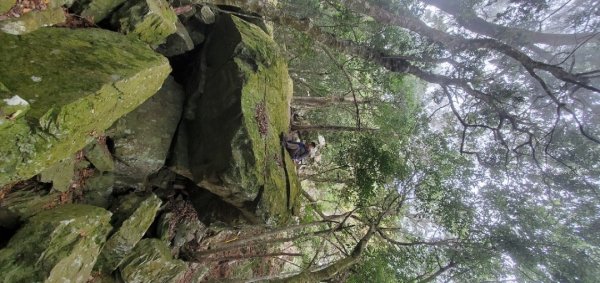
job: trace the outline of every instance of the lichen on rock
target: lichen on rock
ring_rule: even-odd
[[[4,282],[86,282],[91,272],[100,249],[103,244],[110,229],[109,221],[111,213],[101,208],[85,205],[66,205],[54,209],[42,212],[31,218],[11,239],[6,248],[0,250],[0,273]]]
[[[51,165],[70,156],[92,141],[96,135],[107,129],[113,122],[139,105],[158,90],[171,69],[166,59],[153,51],[141,42],[129,39],[120,34],[104,30],[87,29],[44,28],[22,36],[16,36],[0,33],[0,53],[4,59],[0,63],[0,76],[2,83],[11,93],[0,92],[0,99],[8,99],[17,95],[29,103],[30,107],[26,114],[11,122],[10,126],[0,129],[0,185],[32,177]]]

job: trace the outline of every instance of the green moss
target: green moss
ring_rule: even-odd
[[[66,205],[58,208],[40,213],[33,217],[14,235],[6,248],[0,250],[0,273],[4,282],[85,282],[89,276],[99,251],[105,240],[110,228],[109,220],[111,213],[101,208],[84,205]]]
[[[24,117],[16,121],[8,128],[0,129],[0,184],[31,177],[51,165],[81,149],[94,139],[94,135],[103,132],[116,120],[136,107],[157,91],[170,71],[167,59],[155,53],[141,42],[129,39],[117,33],[96,29],[79,29],[47,28],[19,37],[0,33],[0,52],[5,60],[0,61],[0,77],[3,83],[12,93],[20,96],[30,104],[30,109]],[[0,99],[9,98],[6,94],[0,93]]]
[[[0,14],[2,14],[8,11],[15,5],[16,1],[17,0],[0,0]]]

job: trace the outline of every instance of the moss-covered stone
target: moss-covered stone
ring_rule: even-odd
[[[70,187],[70,185],[75,176],[75,172],[74,168],[75,164],[75,159],[71,156],[52,165],[40,173],[40,181],[47,183],[52,183],[52,188],[60,192],[66,192]]]
[[[187,269],[187,265],[183,261],[173,259],[170,253],[168,246],[160,240],[156,239],[144,239],[137,244],[129,256],[124,260],[120,270],[121,277],[125,283],[151,283],[178,282],[185,273]]]
[[[97,171],[92,176],[86,179],[83,188],[83,193],[80,202],[86,204],[92,205],[100,207],[107,208],[110,206],[111,196],[115,179],[114,174],[110,172],[106,172],[102,173]]]
[[[0,251],[0,273],[4,282],[86,282],[92,270],[93,265],[110,229],[109,221],[111,213],[101,208],[84,205],[67,205],[40,213],[29,220],[11,239],[7,247]]]
[[[73,7],[75,11],[79,12],[81,16],[96,23],[101,21],[106,18],[109,14],[122,4],[126,2],[126,0],[79,0],[75,2],[74,7]]]
[[[95,269],[107,273],[111,273],[121,264],[123,260],[140,240],[152,223],[161,204],[161,200],[157,196],[153,194],[147,197],[139,197],[133,194],[131,194],[121,200],[123,201],[114,209],[114,214],[111,221],[116,230],[109,238],[103,248],[96,265]]]
[[[66,17],[62,8],[59,7],[55,8],[51,8],[44,10],[29,12],[20,17],[7,19],[0,22],[0,31],[14,35],[19,35],[32,32],[42,27],[55,25],[66,21]]]
[[[89,160],[98,171],[103,172],[109,172],[114,171],[115,167],[113,158],[107,146],[104,142],[100,144],[97,140],[87,145],[84,149],[84,154],[88,161]]]
[[[30,109],[24,116],[11,122],[11,126],[0,129],[0,185],[32,177],[51,165],[70,156],[92,141],[95,135],[104,131],[116,120],[139,105],[158,90],[171,70],[167,60],[154,52],[141,42],[129,39],[117,33],[96,29],[45,28],[23,36],[16,36],[0,33],[0,53],[4,59],[0,61],[0,79],[10,93],[0,92],[0,99],[6,99],[17,95],[30,104]]]
[[[158,46],[156,51],[164,55],[169,57],[182,54],[193,49],[194,47],[194,42],[190,36],[186,28],[181,22],[177,21],[176,25],[177,29],[176,33],[172,34],[168,36],[165,43]]]
[[[117,185],[140,186],[146,182],[148,176],[156,172],[164,166],[175,131],[180,120],[185,95],[181,86],[170,76],[157,93],[137,108],[117,121],[106,133],[112,138],[114,145],[114,154],[116,161],[116,168],[115,172]]]
[[[168,36],[176,32],[177,28],[176,26],[177,18],[176,14],[165,0],[134,0],[128,2],[115,13],[111,20],[112,24],[120,29],[124,33],[137,38],[153,46],[157,46],[165,41]]]
[[[185,122],[186,139],[179,138],[178,141],[186,142],[188,153],[188,166],[183,165],[185,158],[175,160],[174,167],[181,173],[186,166],[197,183],[204,182],[203,186],[237,206],[243,206],[257,198],[263,192],[259,205],[263,220],[285,221],[289,215],[298,191],[298,181],[293,166],[284,166],[292,163],[280,146],[279,135],[288,131],[289,105],[292,94],[292,87],[285,60],[271,38],[259,28],[234,16],[221,15],[213,30],[214,37],[208,41],[205,63],[207,67],[204,89],[194,91],[203,95],[196,102],[192,96],[189,103],[199,106]],[[203,83],[192,81],[190,88]],[[206,182],[214,183],[218,186],[206,186]]]
[[[0,214],[4,214],[3,218],[16,218],[15,221],[23,221],[45,210],[51,209],[57,206],[60,201],[60,192],[53,191],[52,192],[48,186],[33,180],[28,180],[16,186],[6,195],[0,200]]]
[[[17,0],[0,0],[0,14],[6,13],[8,11],[15,5],[16,1]]]

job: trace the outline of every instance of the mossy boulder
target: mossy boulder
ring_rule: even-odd
[[[27,113],[11,121],[10,125],[0,129],[0,185],[32,177],[51,165],[67,158],[95,139],[96,135],[103,132],[119,118],[134,109],[152,95],[156,93],[171,70],[167,59],[154,52],[142,42],[130,39],[118,33],[97,29],[45,28],[22,36],[17,36],[0,33],[0,53],[4,59],[0,61],[0,79],[7,91],[0,92],[0,100],[9,99],[17,95],[30,105]]]
[[[134,194],[130,194],[122,199],[120,204],[113,210],[114,214],[111,220],[112,225],[115,227],[115,231],[108,239],[102,250],[97,263],[95,269],[106,273],[110,273],[115,270],[143,236],[154,220],[156,213],[161,205],[161,201],[156,195],[152,194],[146,197],[141,197]]]
[[[73,9],[74,11],[79,12],[82,17],[87,19],[93,22],[99,22],[106,18],[109,14],[122,4],[126,2],[126,0],[79,0],[74,2]]]
[[[191,94],[183,128],[188,134],[179,133],[178,142],[186,144],[175,147],[189,152],[176,152],[176,158],[171,165],[179,172],[189,171],[190,177],[201,186],[222,197],[228,202],[238,207],[246,207],[254,201],[260,209],[257,214],[264,220],[286,221],[298,194],[298,183],[293,164],[281,146],[279,136],[288,131],[289,115],[289,105],[293,91],[285,60],[274,41],[258,27],[235,16],[221,15],[215,24],[212,38],[207,42],[205,58],[199,58],[197,65],[206,64],[206,77],[202,79],[203,72],[195,73],[200,79],[190,82],[187,89]]]
[[[110,228],[109,222],[111,213],[101,208],[84,205],[66,205],[61,207],[42,212],[31,218],[11,239],[7,246],[0,251],[0,273],[4,282],[86,282],[91,272],[101,247],[104,243]]]
[[[141,40],[153,46],[157,46],[165,41],[167,37],[177,31],[176,23],[178,17],[165,0],[134,0],[132,1],[127,1],[113,16],[111,20],[112,25],[119,28],[121,32]]]
[[[96,169],[101,172],[110,172],[114,171],[115,167],[113,158],[107,146],[104,138],[102,138],[103,141],[101,142],[97,140],[87,145],[84,149],[84,154],[87,160],[89,160]]]
[[[83,191],[80,202],[86,204],[97,206],[105,208],[109,208],[112,198],[111,193],[112,195],[115,179],[114,174],[110,172],[106,172],[102,173],[97,171],[95,171],[93,175],[85,180],[83,188]]]
[[[56,207],[60,202],[60,197],[61,193],[56,191],[51,191],[49,186],[32,180],[28,180],[15,185],[14,185],[9,193],[0,199],[0,218],[5,219],[13,219],[8,222],[14,222],[23,221],[43,211]],[[1,226],[6,223],[0,223]]]
[[[144,239],[138,243],[128,257],[124,260],[120,270],[121,277],[125,283],[149,283],[178,282],[184,275],[187,269],[187,266],[184,261],[173,259],[170,253],[168,246],[162,241],[158,239]]]
[[[116,181],[118,185],[125,185],[138,187],[145,183],[148,176],[156,172],[164,166],[175,131],[180,120],[185,96],[182,88],[172,77],[168,77],[159,91],[137,108],[117,121],[106,133],[113,140],[114,148]]]
[[[44,10],[29,12],[17,18],[12,18],[0,21],[0,31],[14,35],[19,35],[32,32],[42,27],[55,25],[66,21],[66,17],[62,8],[59,7],[55,8],[51,8]]]

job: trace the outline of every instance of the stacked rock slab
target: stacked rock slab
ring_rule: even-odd
[[[220,196],[226,201],[238,207],[244,207],[261,196],[268,201],[258,203],[259,215],[264,218],[273,216],[280,220],[288,216],[289,208],[286,204],[293,203],[298,191],[298,184],[292,161],[281,150],[279,135],[287,130],[289,118],[289,103],[292,93],[291,81],[288,75],[285,60],[271,38],[260,28],[234,16],[220,15],[205,48],[206,52],[198,57],[197,65],[206,64],[206,77],[202,78],[202,72],[193,76],[199,78],[188,83],[187,90],[189,97],[184,125],[180,129],[176,157],[172,165],[178,172],[189,172],[188,176],[201,186]]]
[[[116,230],[109,238],[103,248],[96,265],[95,269],[106,273],[110,273],[118,267],[134,247],[141,239],[152,223],[162,202],[155,194],[145,197],[141,197],[134,194],[131,194],[123,198],[121,202],[114,210],[114,214],[111,221]]]
[[[72,155],[89,143],[122,116],[134,109],[157,91],[170,71],[167,59],[154,52],[145,44],[117,33],[98,29],[79,29],[45,28],[22,36],[16,36],[0,33],[0,53],[4,59],[0,61],[0,80],[5,90],[0,92],[0,100],[9,101],[14,98],[18,98],[31,105],[26,114],[4,123],[0,129],[0,185],[32,177],[51,165]]]
[[[100,250],[110,229],[109,221],[112,214],[101,208],[84,205],[66,205],[58,208],[42,212],[31,218],[11,239],[6,248],[0,250],[0,272],[3,282],[86,282],[88,279]]]

